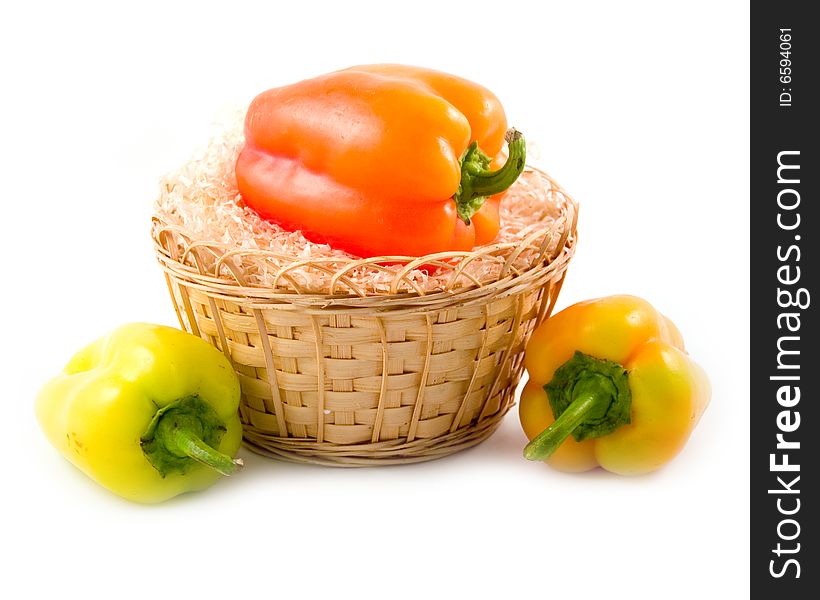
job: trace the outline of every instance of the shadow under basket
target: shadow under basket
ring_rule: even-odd
[[[514,392],[523,371],[523,351],[533,329],[551,314],[575,248],[577,205],[557,188],[559,216],[542,227],[533,228],[518,242],[482,246],[470,252],[449,252],[419,258],[379,257],[368,259],[305,259],[193,240],[179,227],[156,216],[152,227],[155,247],[181,327],[207,340],[224,353],[236,369],[243,390],[240,411],[246,447],[257,453],[290,461],[347,467],[410,463],[436,459],[476,445],[491,434],[514,402]],[[418,268],[449,273],[446,286],[427,292],[417,284]],[[470,274],[468,266],[476,260],[495,266],[488,280]],[[304,282],[310,273],[321,275],[321,288],[306,289]],[[382,287],[366,287],[367,271],[371,269]]]

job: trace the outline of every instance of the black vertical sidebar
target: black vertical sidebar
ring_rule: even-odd
[[[820,302],[820,290],[816,287],[818,266],[817,239],[820,234],[820,220],[814,207],[820,200],[820,166],[818,162],[820,99],[818,92],[820,24],[813,16],[814,2],[752,2],[751,19],[751,297],[751,548],[750,565],[752,598],[820,598],[820,536],[815,525],[820,508],[817,504],[820,475],[816,467],[820,459],[820,393],[817,379],[820,374],[820,332],[814,304]]]

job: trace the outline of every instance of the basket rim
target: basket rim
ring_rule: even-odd
[[[157,259],[166,275],[213,296],[233,300],[238,297],[310,306],[319,304],[326,308],[336,305],[348,307],[377,300],[401,304],[424,298],[425,303],[450,304],[456,294],[463,303],[468,296],[484,297],[488,293],[495,295],[518,286],[522,279],[539,280],[563,269],[573,254],[577,239],[578,203],[544,171],[527,164],[527,170],[539,173],[557,193],[559,213],[551,222],[531,229],[521,240],[477,246],[470,251],[447,251],[420,256],[334,257],[316,257],[309,259],[276,253],[269,250],[238,247],[230,243],[212,240],[193,240],[183,227],[169,222],[156,213],[152,217],[151,234]],[[426,291],[416,284],[411,277],[417,268],[430,267],[451,272],[445,285]],[[330,277],[328,289],[303,289],[292,275],[300,269],[314,269]],[[390,283],[384,290],[366,290],[349,277],[358,270],[389,275]],[[479,280],[465,270],[474,260],[484,260],[501,266],[496,277]],[[247,272],[250,267],[274,270],[273,286],[248,280]]]

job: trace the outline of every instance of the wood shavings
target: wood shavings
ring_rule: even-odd
[[[501,204],[501,231],[493,244],[477,247],[471,252],[440,253],[419,259],[413,257],[361,259],[327,245],[310,242],[299,232],[291,232],[263,219],[243,203],[236,186],[234,165],[243,141],[242,129],[243,113],[237,113],[230,123],[221,127],[207,146],[185,165],[164,177],[155,206],[154,235],[159,228],[174,233],[180,256],[195,249],[197,269],[245,286],[262,287],[300,293],[386,295],[401,293],[426,294],[488,284],[508,275],[522,272],[555,252],[567,228],[567,208],[572,202],[555,182],[541,171],[528,167],[506,194]]]

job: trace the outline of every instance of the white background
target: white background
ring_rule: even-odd
[[[749,515],[749,364],[748,9],[745,2],[687,2],[680,9],[659,2],[495,2],[346,2],[226,3],[222,6],[136,3],[92,6],[77,2],[0,9],[2,226],[2,450],[3,458],[1,595],[8,597],[156,598],[185,593],[191,598],[468,597],[744,598],[748,593]],[[654,475],[627,480],[601,472],[568,476],[520,458],[525,439],[512,412],[492,439],[473,450],[437,462],[398,468],[335,470],[271,462],[242,451],[248,467],[241,475],[203,492],[153,507],[128,504],[91,483],[47,444],[33,417],[36,390],[83,344],[126,321],[176,322],[149,240],[149,220],[158,180],[208,139],[214,117],[266,89],[355,63],[400,62],[429,66],[475,79],[500,95],[512,123],[538,142],[543,166],[581,203],[580,243],[558,306],[597,296],[628,292],[645,297],[679,324],[691,354],[711,375],[714,400],[680,457]]]

